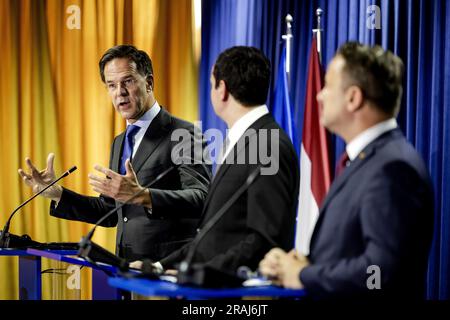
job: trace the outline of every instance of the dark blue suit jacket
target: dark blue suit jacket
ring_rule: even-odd
[[[433,196],[431,182],[425,166],[420,156],[407,141],[398,128],[385,133],[367,146],[333,183],[322,205],[317,223],[312,236],[309,257],[311,265],[302,270],[300,278],[306,289],[314,297],[327,298],[342,297],[352,297],[365,298],[369,297],[422,298],[424,294],[426,269],[433,228]],[[367,282],[374,284],[374,271],[369,267],[374,265],[379,267],[381,289],[368,289]]]

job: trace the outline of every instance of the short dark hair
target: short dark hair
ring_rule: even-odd
[[[218,87],[220,80],[225,82],[227,89],[234,98],[244,106],[252,106],[261,105],[266,102],[270,81],[270,62],[261,50],[253,47],[239,46],[235,46],[224,51],[218,56],[213,69],[213,75],[215,79],[215,87]]]
[[[138,72],[147,79],[148,76],[153,76],[153,72],[152,63],[151,59],[145,51],[139,50],[135,47],[131,45],[119,45],[111,48],[106,51],[102,57],[99,62],[99,66],[101,78],[103,82],[105,82],[104,69],[106,64],[112,60],[118,58],[127,58],[131,61],[135,62]]]
[[[363,92],[364,97],[385,113],[391,116],[396,116],[399,110],[403,90],[402,85],[403,70],[404,68],[402,60],[391,52],[377,45],[372,47],[355,42],[347,42],[338,49],[337,55],[343,57],[345,61],[344,72],[348,77],[348,81],[344,81],[347,86],[355,85],[360,87]]]

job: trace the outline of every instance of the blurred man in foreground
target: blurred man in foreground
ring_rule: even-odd
[[[399,111],[402,92],[403,63],[398,57],[378,46],[370,47],[355,43],[347,43],[342,46],[330,63],[326,74],[324,89],[316,96],[321,105],[321,123],[332,132],[343,138],[347,144],[346,151],[338,165],[335,179],[322,205],[317,223],[311,239],[309,257],[304,256],[294,251],[287,253],[279,248],[271,250],[260,263],[260,271],[280,285],[290,288],[305,288],[310,296],[321,298],[366,298],[370,297],[415,298],[424,298],[426,269],[433,228],[433,199],[432,186],[427,170],[421,157],[407,141],[398,127],[395,118]]]

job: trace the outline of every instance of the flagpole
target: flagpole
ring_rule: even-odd
[[[316,11],[317,24],[317,28],[312,30],[314,36],[316,36],[317,42],[317,50],[319,58],[320,63],[322,63],[322,52],[321,39],[321,35],[323,30],[321,27],[321,19],[323,12],[323,10],[319,7]]]
[[[286,34],[282,35],[282,39],[286,41],[286,58],[285,71],[287,75],[289,87],[291,82],[290,78],[291,60],[291,44],[293,36],[292,33],[292,27],[291,23],[293,22],[293,17],[289,14],[287,14],[285,18],[286,26]]]

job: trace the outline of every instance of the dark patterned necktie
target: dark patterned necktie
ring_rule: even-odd
[[[349,163],[349,159],[348,155],[344,150],[344,152],[341,156],[336,166],[335,171],[335,178],[336,178],[340,175],[341,175],[344,170],[348,165]]]

